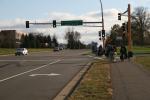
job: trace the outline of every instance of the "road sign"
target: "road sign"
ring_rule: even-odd
[[[122,37],[121,36],[117,36],[116,39],[118,40],[122,40]]]
[[[68,21],[61,21],[61,25],[64,26],[74,26],[83,25],[83,21],[81,20],[72,20]]]

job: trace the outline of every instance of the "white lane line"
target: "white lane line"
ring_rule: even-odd
[[[43,68],[49,65],[51,65],[61,61],[62,60],[57,60],[53,62],[47,64],[34,69],[29,70],[19,74],[15,75],[12,76],[4,79],[0,80],[0,83],[13,78],[17,77],[30,72]]]
[[[50,73],[52,74],[34,74],[28,75],[32,77],[39,76],[57,76],[62,74]]]
[[[95,59],[105,60],[104,59],[103,57],[96,57],[89,55],[87,56]]]
[[[0,62],[12,62],[21,61],[25,61],[23,62],[28,61],[30,62],[35,61],[51,61],[49,60],[0,60]]]

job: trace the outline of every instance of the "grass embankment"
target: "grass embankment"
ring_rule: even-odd
[[[31,52],[40,52],[43,51],[41,52],[46,51],[52,51],[54,49],[46,48],[29,48],[28,51]]]
[[[15,53],[15,49],[10,49],[4,48],[0,48],[0,55],[4,55],[13,54]]]
[[[112,95],[111,86],[110,75],[109,66],[106,61],[102,61],[98,60],[100,61],[95,62],[85,76],[79,85],[69,99],[70,100],[111,100],[112,98],[111,93]]]
[[[135,62],[138,63],[142,64],[144,67],[145,68],[149,70],[150,70],[150,56],[140,56],[135,58]]]
[[[143,47],[145,46],[141,47],[135,46],[133,48],[133,52],[136,54],[148,54],[149,53],[150,55],[150,47]]]
[[[4,55],[13,54],[15,53],[16,49],[12,48],[14,49],[10,48],[11,49],[7,48],[0,48],[0,55]],[[37,49],[33,48],[29,48],[28,50],[29,54],[30,52],[34,52],[47,51],[52,51],[52,49],[46,48],[39,48]]]

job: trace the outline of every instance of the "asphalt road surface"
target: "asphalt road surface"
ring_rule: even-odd
[[[54,98],[63,88],[85,65],[93,60],[93,58],[81,54],[88,51],[86,50],[62,50],[64,51],[56,52],[43,52],[30,54],[26,56],[12,56],[14,55],[6,56],[0,56],[0,100],[50,100]]]

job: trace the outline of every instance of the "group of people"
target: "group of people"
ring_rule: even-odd
[[[107,45],[104,50],[101,45],[100,45],[98,49],[98,56],[100,56],[104,54],[105,54],[106,58],[107,57],[112,61],[116,60],[115,59],[116,54],[117,56],[117,47],[114,45]],[[125,59],[132,57],[132,52],[130,53],[129,51],[127,54],[127,50],[126,47],[122,45],[120,48],[120,60],[123,61]]]

